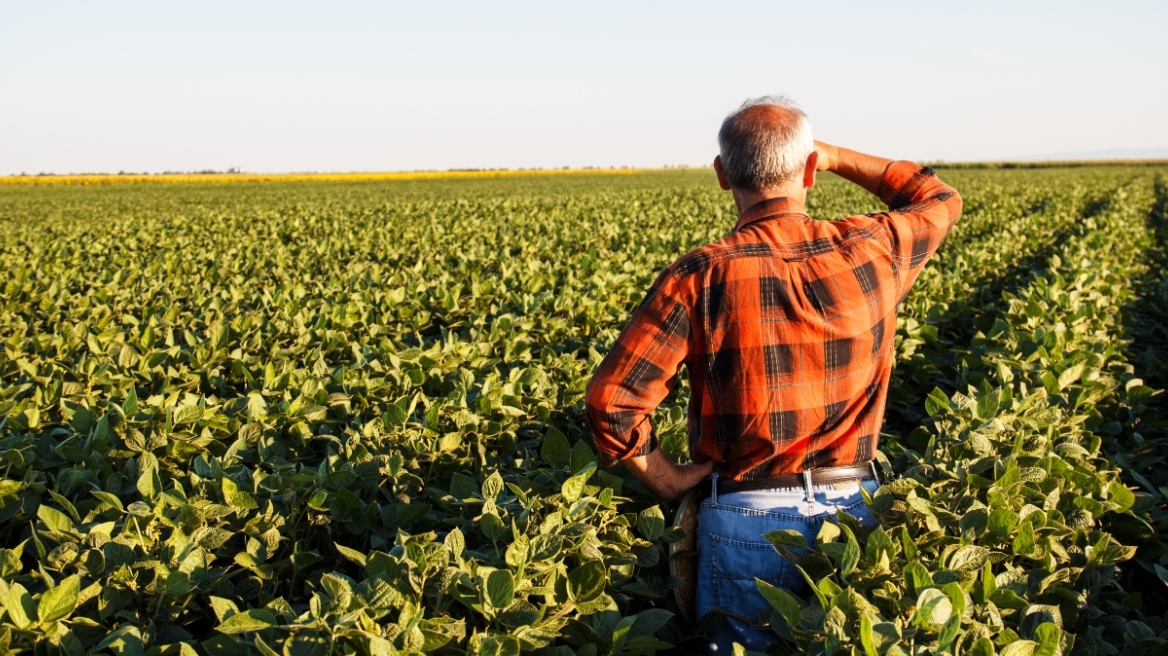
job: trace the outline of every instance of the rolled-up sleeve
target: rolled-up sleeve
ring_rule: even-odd
[[[889,211],[868,216],[886,228],[892,255],[897,267],[898,284],[901,298],[905,296],[919,275],[924,265],[934,254],[962,213],[962,199],[956,190],[939,179],[933,169],[906,161],[898,161],[888,166],[876,194],[889,207]]]
[[[650,419],[651,414],[672,388],[680,367],[690,351],[690,321],[689,306],[673,273],[667,269],[657,280],[597,370],[588,386],[586,396],[586,416],[602,463],[607,467],[633,456],[646,455],[656,448],[656,434]]]

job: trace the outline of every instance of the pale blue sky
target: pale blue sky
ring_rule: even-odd
[[[224,169],[236,163],[249,171],[353,171],[507,167],[707,165],[716,152],[715,133],[723,116],[749,96],[786,92],[809,112],[817,138],[891,157],[957,160],[998,159],[1050,153],[1168,147],[1168,2],[709,2],[466,3],[458,2],[347,3],[203,2],[18,3],[0,0],[0,173]]]

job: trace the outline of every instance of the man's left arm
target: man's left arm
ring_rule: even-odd
[[[621,334],[589,383],[586,396],[586,414],[602,463],[608,467],[620,461],[643,483],[660,496],[670,498],[678,496],[698,483],[712,471],[713,463],[697,465],[677,465],[658,449],[655,431],[650,419],[651,414],[670,391],[681,365],[689,353],[690,323],[688,305],[678,282],[670,270],[666,270],[658,279]]]

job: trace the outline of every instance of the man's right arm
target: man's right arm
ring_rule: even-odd
[[[893,164],[893,160],[868,155],[847,149],[816,141],[816,149],[819,154],[817,167],[818,171],[829,171],[860,186],[874,195],[878,195],[879,186],[888,167]]]
[[[890,250],[897,265],[900,296],[904,296],[962,212],[962,200],[957,191],[937,178],[934,170],[906,161],[895,161],[868,155],[816,141],[819,157],[817,169],[830,171],[860,186],[877,196],[888,206],[890,211],[869,216],[887,230]]]

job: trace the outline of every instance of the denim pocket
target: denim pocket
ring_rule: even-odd
[[[726,538],[715,534],[710,534],[712,598],[716,607],[747,619],[756,624],[759,614],[771,608],[758,591],[755,579],[761,579],[777,587],[786,588],[793,567],[777,553],[769,542],[748,542]]]

